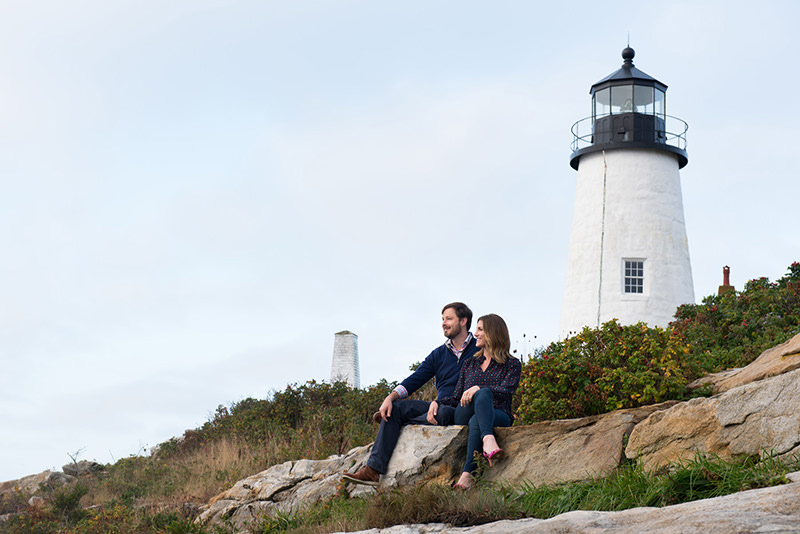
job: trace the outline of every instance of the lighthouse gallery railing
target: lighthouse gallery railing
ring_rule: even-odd
[[[687,143],[686,137],[688,125],[684,120],[668,115],[662,115],[657,117],[664,125],[655,129],[651,126],[640,131],[635,128],[631,131],[631,139],[642,140],[642,134],[649,134],[654,133],[652,142],[670,145],[685,151]],[[573,152],[596,145],[594,124],[607,115],[603,116],[587,117],[574,123],[571,129],[573,136],[571,147]],[[623,146],[626,141],[622,140],[618,142]],[[603,145],[608,140],[604,140]]]

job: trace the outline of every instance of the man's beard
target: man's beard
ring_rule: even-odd
[[[459,326],[461,325],[457,325],[452,328],[451,328],[450,332],[446,334],[446,337],[451,340],[459,336],[462,332],[462,328]]]

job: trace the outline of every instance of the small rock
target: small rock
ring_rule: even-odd
[[[56,471],[57,472],[51,472],[46,478],[44,482],[46,484],[53,488],[62,487],[69,484],[74,483],[77,479],[76,477],[71,475]]]
[[[196,503],[190,502],[186,502],[181,505],[181,512],[185,519],[192,520],[202,513],[204,507]]]
[[[64,473],[76,477],[89,474],[93,474],[103,469],[102,465],[93,461],[82,460],[82,461],[67,464],[62,467]]]

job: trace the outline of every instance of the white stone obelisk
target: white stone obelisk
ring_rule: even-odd
[[[679,171],[688,161],[685,149],[686,125],[679,119],[666,115],[666,86],[633,66],[634,51],[627,47],[623,52],[624,63],[621,69],[592,86],[593,115],[573,125],[574,140],[571,164],[578,172],[571,234],[559,332],[561,339],[576,333],[586,326],[596,327],[616,317],[623,325],[642,321],[651,326],[667,326],[679,305],[695,301],[683,208]]]
[[[335,334],[331,373],[331,382],[340,381],[345,381],[355,388],[360,388],[360,377],[358,347],[358,336],[354,333],[346,330]]]

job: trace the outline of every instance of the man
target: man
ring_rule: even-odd
[[[376,416],[380,416],[380,427],[366,466],[354,473],[345,472],[342,479],[350,482],[377,486],[381,474],[386,473],[388,464],[399,437],[402,426],[409,424],[430,424],[427,419],[429,403],[419,400],[411,400],[405,399],[435,376],[438,393],[437,400],[452,395],[457,382],[462,363],[474,355],[477,350],[474,337],[470,331],[472,312],[466,305],[458,301],[445,305],[442,311],[442,326],[446,341],[443,345],[433,350],[412,374],[384,399]],[[452,424],[453,411],[444,409],[450,407],[442,406],[436,416],[437,424]]]

